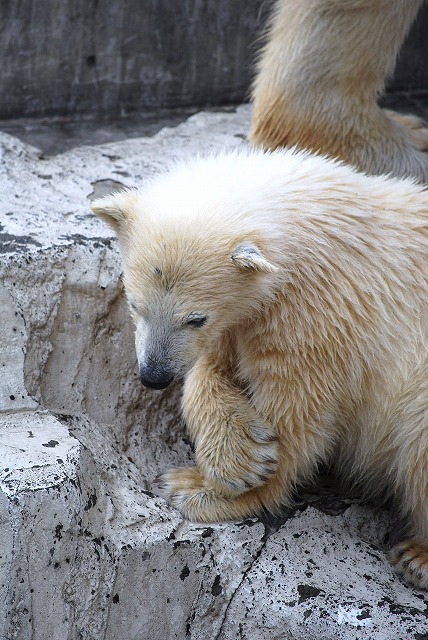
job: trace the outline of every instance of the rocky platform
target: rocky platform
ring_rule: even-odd
[[[407,587],[395,576],[384,555],[399,526],[390,511],[342,497],[327,488],[299,496],[296,508],[280,518],[207,526],[185,523],[177,512],[151,493],[152,478],[173,464],[191,464],[192,452],[179,418],[179,386],[161,393],[142,389],[138,379],[131,327],[120,278],[121,268],[115,240],[89,210],[88,199],[119,187],[141,185],[149,176],[180,156],[244,145],[251,112],[243,106],[234,113],[199,113],[174,129],[164,129],[153,138],[140,138],[93,147],[83,147],[46,159],[37,150],[5,134],[0,134],[0,451],[0,640],[236,640],[331,640],[335,639],[418,640],[428,639],[428,599],[426,593]]]

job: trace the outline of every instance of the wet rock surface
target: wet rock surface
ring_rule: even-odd
[[[82,147],[48,158],[13,137],[1,133],[0,201],[0,490],[0,638],[29,640],[172,639],[323,640],[365,638],[372,640],[420,640],[428,634],[428,599],[426,593],[406,586],[394,575],[385,555],[399,527],[392,511],[360,502],[324,484],[300,491],[295,508],[284,512],[283,517],[207,526],[184,522],[178,513],[151,493],[153,477],[170,466],[192,464],[192,450],[179,415],[180,385],[160,393],[142,389],[138,379],[131,324],[125,304],[117,245],[107,229],[90,212],[87,199],[121,186],[134,186],[182,155],[244,145],[250,114],[248,106],[231,113],[197,114],[174,129],[165,129],[152,138],[137,138],[95,147]]]

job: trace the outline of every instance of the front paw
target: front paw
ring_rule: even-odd
[[[208,482],[204,478],[196,467],[176,468],[163,473],[154,480],[155,489],[168,501],[170,505],[179,510],[186,519],[196,522],[212,523],[238,519],[251,515],[253,510],[245,500],[236,501],[229,497],[216,493],[215,488]]]
[[[409,539],[396,545],[391,551],[390,560],[398,574],[408,583],[420,589],[428,589],[428,545],[420,543],[413,539]]]
[[[197,442],[196,451],[197,464],[206,478],[212,482],[217,492],[228,495],[239,494],[264,484],[276,473],[279,462],[279,441],[271,426],[260,420],[253,419],[245,421],[237,414],[231,416],[225,429],[219,433],[218,439],[213,439],[207,434]]]

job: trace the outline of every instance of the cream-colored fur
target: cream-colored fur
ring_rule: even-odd
[[[295,485],[312,477],[321,462],[335,463],[339,472],[364,486],[368,493],[386,492],[396,498],[409,522],[409,540],[395,550],[394,562],[410,583],[428,587],[428,193],[410,181],[366,176],[332,160],[288,151],[269,153],[256,151],[227,153],[181,165],[139,191],[126,191],[95,202],[92,209],[116,231],[124,263],[124,282],[136,326],[137,354],[143,379],[149,386],[166,386],[173,378],[185,376],[182,410],[196,449],[196,467],[169,470],[159,480],[161,491],[189,519],[207,522],[241,518],[259,513],[263,508],[275,512],[291,501]]]
[[[277,0],[264,48],[262,52],[253,89],[254,113],[250,138],[256,145],[271,149],[293,145],[339,158],[370,174],[390,174],[398,176],[413,176],[423,182],[428,182],[428,131],[415,116],[404,116],[378,108],[378,98],[383,92],[386,78],[392,73],[400,47],[423,0]]]

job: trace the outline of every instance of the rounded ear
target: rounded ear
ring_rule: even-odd
[[[135,201],[137,195],[135,191],[128,191],[124,190],[92,201],[90,206],[94,214],[106,222],[112,228],[116,235],[120,234],[131,219],[135,218]]]
[[[238,246],[237,246],[230,256],[233,263],[240,268],[253,270],[262,272],[271,273],[278,271],[278,268],[266,260],[256,245],[249,243],[244,243]]]

